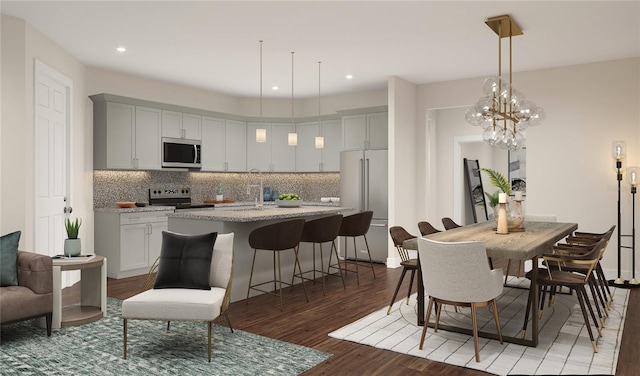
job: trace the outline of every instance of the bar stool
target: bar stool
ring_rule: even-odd
[[[282,284],[289,285],[293,285],[282,281],[280,258],[280,252],[289,249],[293,249],[295,256],[294,268],[293,273],[295,274],[296,265],[301,271],[298,255],[298,247],[303,231],[305,221],[303,218],[283,221],[256,228],[249,234],[248,241],[250,245],[254,250],[246,304],[248,304],[249,293],[251,289],[276,296],[280,297],[280,308],[282,311]],[[274,279],[270,281],[259,283],[252,285],[252,280],[257,250],[273,251],[273,267]],[[273,291],[266,291],[257,287],[273,282]],[[302,283],[306,301],[308,302],[305,284],[303,279]],[[277,272],[278,274],[276,279],[276,254],[277,256]]]
[[[343,289],[346,288],[342,268],[338,265],[339,275],[329,274],[329,268],[325,272],[324,264],[322,243],[331,242],[330,255],[329,264],[334,253],[338,260],[337,248],[335,244],[335,240],[338,236],[338,232],[340,228],[343,218],[342,214],[336,214],[312,220],[305,222],[302,236],[300,242],[313,243],[313,269],[305,272],[300,271],[299,275],[294,273],[292,280],[292,284],[296,277],[302,280],[312,280],[303,276],[305,274],[313,272],[313,281],[315,284],[316,275],[316,271],[321,274],[323,287],[323,295],[326,295],[325,286],[325,276],[333,276],[342,278]],[[319,244],[320,254],[320,269],[316,269],[316,244]]]
[[[345,237],[345,261],[344,259],[345,266],[344,268],[345,272],[352,272],[356,274],[357,282],[359,286],[358,259],[356,241],[356,237],[363,236],[369,258],[369,266],[365,266],[371,268],[375,280],[376,277],[366,236],[369,229],[373,215],[373,211],[366,211],[344,217],[342,221],[338,236],[342,236]],[[348,245],[347,238],[349,237],[353,238],[354,257],[353,261],[348,260]],[[347,268],[347,264],[351,264],[350,263],[355,265],[355,270],[351,270]]]

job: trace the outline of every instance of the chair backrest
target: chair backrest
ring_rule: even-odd
[[[476,241],[466,242],[440,242],[421,237],[418,240],[418,248],[425,291],[428,295],[436,298],[458,302],[484,302],[495,298],[501,294],[503,289],[502,278],[502,273],[492,273],[489,267],[486,250],[484,244]]]
[[[368,232],[373,216],[373,211],[365,211],[363,212],[357,213],[343,218],[339,232],[339,236],[350,236],[352,237],[364,235]]]
[[[336,214],[311,220],[305,222],[301,239],[300,242],[308,242],[319,243],[330,242],[336,239],[344,216],[340,214]]]
[[[589,267],[585,273],[579,273],[584,275],[584,282],[587,282],[590,274],[603,253],[607,243],[606,238],[601,238],[595,243],[589,246],[591,249],[587,251],[582,251],[578,254],[572,253],[566,253],[566,248],[561,247],[554,247],[555,251],[554,254],[547,254],[543,255],[543,258],[547,264],[555,263],[562,271],[562,267],[574,264],[584,265]],[[551,272],[551,268],[547,268],[550,279],[553,279],[553,273]]]
[[[429,222],[425,221],[422,221],[418,223],[418,227],[420,232],[422,236],[424,236],[436,233],[441,232],[441,231],[432,226]]]
[[[461,227],[461,226],[454,222],[451,218],[447,217],[443,217],[442,220],[443,226],[444,226],[446,230],[448,230],[456,228]]]
[[[416,236],[409,234],[403,227],[399,226],[394,226],[389,229],[390,235],[395,246],[398,251],[402,261],[406,261],[410,259],[408,251],[404,249],[403,244],[405,240],[416,238]]]
[[[248,240],[251,248],[258,249],[278,251],[295,248],[299,244],[302,234],[305,222],[303,217],[298,219],[286,220],[267,225],[254,229],[249,235]]]
[[[209,282],[210,280],[210,286],[214,287],[227,288],[231,281],[234,262],[234,253],[233,249],[234,233],[221,234],[219,233],[214,244],[213,254],[212,255]]]

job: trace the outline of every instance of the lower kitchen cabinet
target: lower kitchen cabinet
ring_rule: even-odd
[[[165,215],[173,211],[158,211],[125,213],[117,212],[106,212],[96,211],[95,216],[95,253],[105,256],[108,260],[107,269],[107,277],[116,279],[124,278],[147,273],[154,262],[160,254],[162,239],[162,231],[168,231],[168,219]]]

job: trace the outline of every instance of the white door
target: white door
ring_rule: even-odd
[[[72,208],[70,200],[70,170],[69,166],[70,152],[69,134],[71,119],[71,80],[40,61],[36,60],[34,115],[34,194],[35,198],[34,213],[34,237],[35,251],[42,254],[53,255],[62,253],[64,241],[66,235],[64,223],[65,213]]]

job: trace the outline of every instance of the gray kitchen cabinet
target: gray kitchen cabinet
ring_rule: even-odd
[[[285,123],[266,123],[252,122],[247,124],[247,165],[248,169],[257,168],[264,172],[291,172],[295,171],[295,153],[296,146],[288,146],[288,133],[293,132],[293,125]],[[255,142],[255,130],[261,127],[265,128],[267,136],[266,142],[262,143]]]
[[[202,123],[201,157],[201,171],[225,171],[226,162],[225,153],[225,119],[202,116]]]
[[[201,140],[201,116],[193,114],[167,110],[162,110],[162,137],[176,138],[197,140]]]
[[[135,145],[134,149],[135,153],[134,164],[134,168],[139,169],[156,170],[161,168],[161,112],[159,109],[136,106],[135,137]]]
[[[297,125],[298,133],[298,146],[296,149],[296,172],[337,172],[340,168],[340,153],[342,146],[342,123],[340,119],[321,121],[323,122],[319,130],[318,122],[301,123]],[[324,148],[320,149],[315,148],[315,137],[321,134],[324,138]]]
[[[388,112],[363,114],[343,116],[342,121],[342,134],[343,150],[374,149],[388,149]]]
[[[165,215],[173,211],[157,211],[125,213],[96,211],[95,216],[95,253],[106,257],[108,261],[107,270],[108,277],[117,279],[146,274],[160,254],[162,239],[162,231],[168,231],[168,219]]]
[[[247,123],[242,121],[232,120],[227,119],[225,122],[225,135],[224,139],[225,143],[225,167],[224,171],[233,172],[247,172]]]

